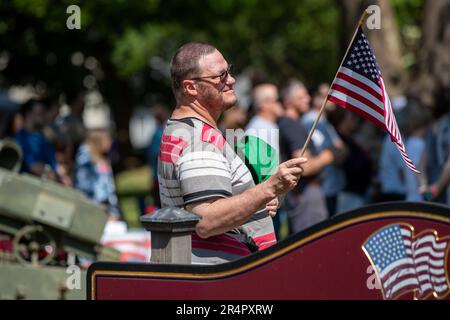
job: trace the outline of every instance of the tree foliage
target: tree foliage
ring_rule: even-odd
[[[178,1],[172,0],[101,0],[91,1],[13,0],[0,3],[0,15],[5,18],[0,22],[0,51],[9,60],[0,77],[2,87],[14,84],[39,84],[45,88],[59,92],[84,88],[83,81],[87,75],[95,75],[97,87],[112,101],[113,108],[120,100],[116,89],[119,84],[129,87],[128,101],[133,104],[146,103],[145,98],[152,94],[166,101],[171,101],[167,69],[172,53],[182,44],[189,41],[207,41],[216,45],[233,65],[237,73],[249,67],[267,74],[270,80],[280,82],[291,76],[297,76],[310,82],[330,81],[339,61],[341,52],[339,11],[332,0],[307,0],[303,1],[237,0]],[[66,8],[73,3],[81,7],[81,30],[67,30],[66,25]],[[94,69],[72,63],[75,52],[81,53],[84,58],[93,57],[98,62]]]

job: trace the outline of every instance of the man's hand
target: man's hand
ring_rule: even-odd
[[[276,197],[266,205],[266,209],[271,217],[273,218],[276,215],[278,207],[279,207],[279,201],[277,197]]]
[[[269,179],[264,182],[269,190],[269,191],[273,192],[273,196],[281,195],[285,194],[294,188],[297,184],[303,172],[302,164],[306,163],[308,159],[301,157],[297,158],[294,158],[280,164],[275,172]]]

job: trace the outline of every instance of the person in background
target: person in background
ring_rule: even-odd
[[[405,165],[404,161],[399,152],[395,144],[391,140],[389,134],[384,134],[384,138],[382,143],[377,176],[377,180],[380,185],[380,193],[375,200],[377,202],[404,201],[406,197],[405,173],[403,169]],[[404,135],[408,128],[407,101],[401,102],[402,101],[394,98],[393,101],[393,107],[400,132]],[[400,101],[397,103],[394,101]]]
[[[432,117],[429,109],[427,109],[420,105],[412,102],[410,102],[406,109],[407,115],[407,127],[405,131],[405,147],[411,160],[419,167],[423,166],[422,162],[425,155],[426,145],[425,136],[431,122]],[[419,175],[413,172],[405,165],[402,166],[405,186],[405,201],[424,201],[423,196],[420,188],[423,183],[423,175]]]
[[[69,142],[70,138],[61,132],[57,124],[56,120],[59,115],[60,107],[59,96],[55,94],[56,95],[49,95],[41,100],[45,106],[47,111],[46,114],[46,124],[43,129],[42,132],[46,139],[55,149],[55,157],[57,164],[58,170],[62,173],[61,176],[64,177],[62,183],[67,186],[72,186],[72,179],[70,178],[72,170],[73,160],[69,153],[71,149]]]
[[[85,140],[80,146],[77,153],[75,161],[75,188],[82,191],[91,199],[100,204],[104,204],[107,208],[108,213],[110,220],[118,220],[120,216],[112,169],[108,158],[108,154],[111,147],[112,141],[111,135],[107,126],[100,126],[88,129]]]
[[[343,142],[332,125],[327,119],[326,114],[322,114],[312,137],[314,143],[318,152],[328,149],[333,151],[334,157],[333,162],[326,166],[323,171],[322,178],[322,188],[326,198],[326,202],[329,216],[333,216],[336,212],[337,199],[338,195],[344,188],[346,183],[345,178],[345,173],[340,165],[344,160],[348,152]],[[310,131],[322,105],[322,104],[328,93],[329,84],[321,84],[314,95],[312,101],[311,109],[302,117],[302,122],[308,132]],[[328,109],[332,104],[328,103]]]
[[[46,124],[46,113],[45,106],[39,100],[31,99],[21,106],[21,113],[23,120],[23,127],[15,133],[15,138],[21,147],[23,152],[23,161],[21,171],[33,174],[34,175],[41,176],[45,174],[48,179],[55,180],[71,180],[62,172],[58,172],[58,168],[55,156],[55,151],[53,147],[42,134],[42,130]]]
[[[246,128],[246,132],[252,131],[252,134],[257,136],[263,140],[279,152],[279,140],[277,120],[283,113],[283,109],[279,100],[278,89],[274,84],[268,83],[261,83],[254,88],[253,93],[253,105],[256,112],[255,116],[251,118]]]
[[[404,185],[403,168],[404,162],[396,147],[392,142],[388,134],[386,134],[383,140],[380,158],[380,161],[378,173],[378,180],[380,184],[380,194],[376,202],[401,201],[405,200],[406,194],[405,183]]]
[[[360,207],[366,204],[366,197],[370,188],[373,168],[372,162],[370,156],[358,142],[356,138],[357,133],[363,120],[356,114],[342,108],[338,108],[333,113],[335,122],[335,126],[340,137],[348,149],[348,156],[342,164],[346,179],[346,184],[344,189],[338,194],[337,209],[337,214],[346,212]]]
[[[56,123],[56,120],[59,114],[60,108],[59,99],[59,95],[48,95],[40,101],[45,105],[47,110],[46,115],[46,124],[42,131],[43,134],[50,143],[55,145],[60,135],[59,129]]]
[[[79,146],[84,140],[86,129],[83,122],[83,114],[85,107],[85,93],[82,91],[75,91],[66,93],[65,103],[71,108],[67,111],[59,114],[55,119],[55,126],[58,133],[60,141],[64,141],[65,145],[65,151],[64,159],[73,160],[77,152]]]
[[[324,149],[318,154],[313,141],[311,141],[303,156],[309,159],[308,163],[304,164],[304,169],[303,178],[297,186],[285,197],[285,208],[287,212],[290,233],[294,234],[324,220],[328,217],[328,212],[324,195],[322,191],[319,175],[322,170],[333,161],[334,155],[330,149]],[[278,123],[280,130],[280,142],[281,160],[302,156],[301,151],[307,139],[308,133],[301,122],[301,118],[309,109],[310,97],[306,88],[301,82],[295,79],[291,79],[281,92],[284,109],[284,115],[278,119]]]
[[[158,158],[161,142],[162,136],[166,122],[170,115],[168,108],[162,105],[158,104],[153,106],[151,110],[156,120],[157,124],[155,132],[150,142],[149,146],[147,150],[147,159],[151,169],[153,176],[153,184],[152,195],[154,202],[154,206],[160,208],[161,204],[159,194],[158,170],[157,166],[158,162]]]
[[[449,204],[450,206],[450,90],[446,90],[440,99],[441,107],[446,113],[436,121],[432,125],[426,136],[426,150],[424,159],[424,165],[426,176],[421,187],[421,192],[428,194],[429,200]]]
[[[1,122],[0,133],[0,139],[7,138],[5,137],[13,138],[16,136],[15,135],[19,130],[23,128],[23,118],[19,109],[19,111],[14,110],[14,111],[7,113],[3,118]]]

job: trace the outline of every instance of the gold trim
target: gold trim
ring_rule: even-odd
[[[95,278],[99,275],[109,275],[142,276],[156,276],[162,278],[169,278],[196,279],[210,279],[212,280],[221,277],[230,276],[252,268],[255,266],[274,259],[294,249],[323,235],[324,234],[332,232],[349,225],[368,220],[379,218],[383,218],[395,216],[422,217],[450,224],[450,218],[447,218],[428,213],[402,210],[403,211],[386,211],[364,215],[364,216],[344,221],[338,224],[330,226],[307,237],[303,238],[280,250],[253,262],[234,269],[213,273],[200,274],[194,273],[175,273],[163,272],[141,271],[122,271],[96,270],[91,275],[91,300],[95,300]]]
[[[364,246],[370,238],[381,230],[389,227],[395,225],[402,225],[408,227],[411,231],[411,236],[412,242],[416,239],[420,237],[425,233],[430,232],[434,234],[436,241],[440,241],[442,240],[446,241],[450,240],[450,235],[442,237],[438,237],[438,232],[434,229],[425,229],[415,235],[415,230],[413,226],[408,223],[394,223],[386,225],[374,232],[368,237],[366,239],[361,247],[366,256],[374,270],[376,274],[379,283],[381,287],[380,289],[382,294],[383,300],[387,300],[385,293],[378,270],[376,266],[368,253],[365,249]],[[419,298],[417,294],[417,289],[410,289],[401,291],[394,300],[398,300],[402,296],[410,292],[414,292],[413,293],[414,300],[426,300],[432,295],[437,299],[442,299],[446,297],[450,292],[450,281],[448,275],[448,255],[450,247],[450,243],[448,243],[444,256],[444,269],[448,290],[444,293],[440,295],[433,291],[423,297]]]

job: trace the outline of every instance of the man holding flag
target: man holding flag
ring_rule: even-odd
[[[277,243],[271,218],[275,213],[278,205],[277,196],[283,195],[295,187],[303,172],[302,166],[307,160],[300,157],[281,163],[267,180],[255,186],[249,170],[221,134],[217,127],[217,122],[222,113],[236,104],[237,100],[233,90],[234,79],[230,72],[230,65],[213,45],[192,42],[179,48],[172,59],[171,68],[172,86],[177,105],[163,132],[158,163],[158,178],[160,186],[160,195],[162,207],[170,206],[183,207],[201,217],[192,238],[192,263],[215,264],[233,260],[248,255],[253,251],[261,250]]]

